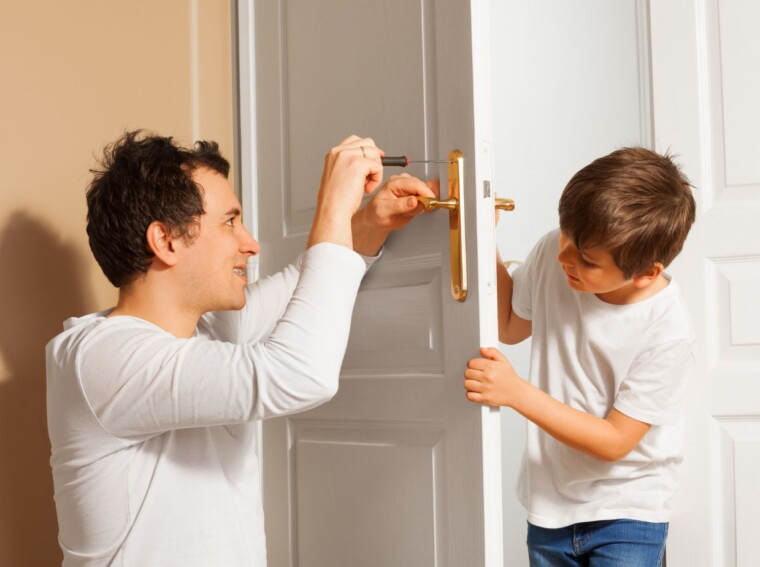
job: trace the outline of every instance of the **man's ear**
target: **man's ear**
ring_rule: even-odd
[[[175,240],[172,236],[171,232],[166,225],[158,221],[154,221],[149,226],[146,232],[146,239],[147,245],[157,260],[168,266],[174,266],[178,260],[175,248]]]
[[[663,271],[664,267],[662,263],[657,262],[640,274],[633,277],[635,287],[641,289],[645,288],[656,280]]]

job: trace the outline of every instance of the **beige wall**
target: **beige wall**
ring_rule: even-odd
[[[125,129],[146,128],[190,142],[195,137],[218,140],[225,156],[232,158],[233,130],[230,3],[220,0],[144,0],[124,2],[42,0],[34,2],[4,2],[0,14],[0,184],[0,565],[35,567],[60,564],[45,415],[44,344],[60,330],[63,319],[111,306],[117,296],[91,257],[86,240],[84,191],[93,165],[104,144],[116,139]]]

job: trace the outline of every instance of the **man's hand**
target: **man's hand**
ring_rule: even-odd
[[[382,246],[390,232],[397,230],[405,226],[416,216],[424,210],[416,197],[420,196],[432,198],[437,198],[439,194],[439,180],[422,181],[405,173],[390,178],[386,184],[379,190],[375,194],[370,201],[355,214],[352,220],[352,226],[354,250],[364,255],[371,256],[375,255]]]
[[[501,353],[497,348],[483,347],[479,350],[484,358],[474,358],[469,360],[464,374],[465,378],[464,384],[467,399],[474,402],[497,406],[512,407],[527,383],[517,374],[511,364]]]
[[[351,135],[329,151],[325,158],[324,166],[317,203],[317,209],[308,242],[309,247],[321,242],[332,242],[352,248],[352,217],[360,206],[363,194],[373,192],[382,180],[382,169],[381,158],[384,152],[377,147],[371,138],[361,138]]]

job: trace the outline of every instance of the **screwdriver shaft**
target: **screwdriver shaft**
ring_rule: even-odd
[[[383,166],[390,166],[405,167],[413,163],[450,163],[450,160],[411,160],[406,156],[384,156],[380,159]]]

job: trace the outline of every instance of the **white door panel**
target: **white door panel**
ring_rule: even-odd
[[[440,211],[425,215],[389,240],[382,257],[366,277],[358,297],[338,394],[331,402],[309,412],[264,424],[264,495],[270,566],[502,566],[500,426],[498,411],[467,403],[461,381],[466,359],[477,355],[479,344],[496,344],[493,199],[483,182],[490,180],[490,102],[487,1],[472,1],[264,0],[255,2],[255,83],[257,146],[258,235],[263,247],[261,269],[263,276],[278,269],[304,249],[325,152],[347,134],[371,135],[388,154],[421,159],[442,159],[454,148],[463,151],[469,295],[465,302],[455,302],[450,294],[448,213]],[[446,166],[410,169],[410,174],[441,177],[446,194]]]
[[[760,115],[757,104],[760,93],[760,41],[756,32],[760,22],[760,6],[753,0],[652,1],[651,11],[655,130],[657,149],[676,152],[694,186],[699,208],[698,219],[684,251],[671,270],[682,283],[697,330],[697,367],[692,380],[688,410],[687,454],[668,545],[669,565],[712,566],[747,566],[760,564],[756,535],[760,529],[760,492],[757,481],[760,476],[760,237],[760,161]]]

